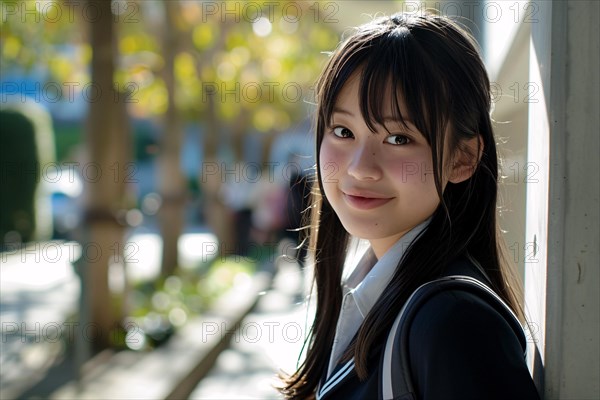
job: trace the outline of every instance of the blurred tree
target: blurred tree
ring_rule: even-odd
[[[87,330],[77,336],[85,349],[90,343],[95,352],[111,345],[111,332],[120,322],[122,310],[116,309],[108,283],[109,265],[123,267],[123,237],[127,210],[130,206],[125,189],[129,176],[129,127],[125,104],[131,97],[128,91],[136,89],[122,84],[124,76],[116,67],[119,59],[115,46],[116,38],[115,23],[124,19],[118,15],[119,2],[89,0],[85,2],[45,2],[33,1],[3,2],[0,23],[0,40],[2,44],[0,61],[3,89],[9,89],[18,101],[23,101],[25,91],[30,101],[37,103],[86,103],[89,109],[85,131],[85,160],[77,160],[79,169],[84,171],[84,205],[81,237],[82,253],[78,266],[82,281],[82,303],[79,328]],[[54,154],[54,143],[43,143],[43,154]],[[44,157],[41,161],[41,169],[47,161]]]
[[[165,273],[177,265],[177,241],[183,227],[183,210],[186,188],[179,168],[183,126],[199,121],[204,167],[212,163],[219,168],[214,175],[198,170],[197,178],[207,206],[205,214],[221,242],[230,243],[232,225],[229,210],[219,197],[226,167],[231,171],[235,163],[247,161],[246,137],[262,134],[263,151],[251,156],[265,163],[269,160],[271,144],[275,137],[309,116],[305,102],[312,100],[310,88],[326,56],[321,52],[333,49],[338,39],[335,20],[335,4],[331,2],[260,1],[256,2],[210,2],[180,1],[150,2],[133,0],[128,2],[115,1],[73,2],[23,2],[28,10],[38,10],[40,15],[8,13],[0,19],[1,67],[3,76],[9,71],[30,69],[37,80],[46,79],[62,86],[62,101],[86,100],[90,106],[89,123],[86,136],[89,162],[96,162],[103,175],[95,185],[86,177],[86,213],[90,236],[82,243],[102,245],[103,256],[121,253],[122,228],[114,217],[127,207],[124,191],[127,154],[129,150],[124,101],[132,118],[159,120],[162,133],[159,160],[159,187],[165,203],[161,215],[165,252],[162,264]],[[115,318],[103,314],[99,304],[108,304],[106,279],[107,260],[103,258],[84,269],[99,280],[97,285],[86,282],[91,291],[90,304],[104,324]],[[119,22],[119,34],[102,18],[97,18],[97,14]],[[55,9],[57,3],[63,12],[61,19],[42,12]],[[88,101],[97,86],[103,90],[100,101]],[[124,89],[132,92],[130,98],[118,95]],[[20,6],[19,2],[5,2],[9,7]],[[109,46],[114,40],[118,46],[118,51]]]
[[[322,52],[333,48],[339,39],[332,20],[328,20],[322,13],[324,2],[260,1],[249,3],[239,2],[206,4],[195,2],[183,2],[182,20],[189,32],[178,58],[182,103],[186,113],[199,117],[203,140],[204,162],[197,176],[204,192],[207,219],[222,244],[227,243],[231,247],[233,226],[230,213],[220,197],[221,186],[225,183],[226,176],[233,171],[235,183],[245,179],[238,165],[245,163],[244,140],[250,134],[262,134],[263,148],[258,158],[264,169],[270,160],[272,144],[278,135],[309,116],[306,103],[312,100],[311,86],[325,58]],[[223,140],[229,145],[229,151],[218,151]]]
[[[97,173],[93,178],[89,176],[84,181],[84,225],[82,269],[83,292],[86,296],[90,313],[89,321],[97,327],[99,334],[94,337],[92,345],[95,351],[109,347],[111,343],[110,335],[119,324],[121,317],[119,309],[115,313],[108,281],[109,265],[114,265],[123,268],[123,257],[125,217],[128,205],[126,201],[126,167],[129,160],[130,145],[129,140],[130,136],[128,120],[125,108],[126,95],[117,91],[114,84],[116,49],[116,28],[111,9],[111,2],[100,0],[88,0],[98,11],[98,17],[90,26],[90,43],[93,50],[91,62],[91,81],[98,92],[94,101],[90,101],[86,133],[87,166],[94,166]]]
[[[162,198],[162,205],[159,213],[160,227],[163,243],[161,270],[163,276],[167,276],[173,273],[178,264],[178,240],[183,230],[185,208],[187,197],[187,184],[181,168],[181,153],[183,138],[182,122],[180,114],[180,110],[177,106],[177,92],[175,70],[175,59],[178,52],[181,34],[176,19],[180,18],[181,11],[178,2],[163,0],[164,12],[164,21],[161,32],[164,63],[162,74],[167,96],[167,107],[162,119],[162,132],[160,144],[158,175],[159,192]]]
[[[309,116],[306,103],[312,100],[311,86],[325,58],[322,52],[333,48],[339,39],[334,19],[323,11],[332,4],[326,2],[262,1],[249,3],[241,2],[213,2],[169,1],[170,12],[158,2],[139,2],[143,24],[125,24],[120,46],[123,63],[122,80],[136,84],[136,103],[130,105],[134,115],[144,117],[158,117],[162,125],[159,183],[165,204],[161,226],[164,242],[163,272],[169,271],[177,265],[176,250],[177,236],[182,230],[180,204],[186,196],[181,182],[180,157],[183,124],[198,121],[203,164],[197,176],[204,198],[206,220],[221,242],[231,244],[233,226],[230,212],[221,197],[221,188],[227,171],[235,170],[235,163],[244,163],[245,140],[249,134],[262,134],[263,148],[258,158],[264,167],[269,160],[271,145],[278,135]]]

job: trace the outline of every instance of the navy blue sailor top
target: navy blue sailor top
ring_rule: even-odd
[[[411,374],[418,399],[429,400],[476,400],[501,400],[540,399],[538,392],[528,369],[524,355],[526,340],[524,333],[518,335],[502,315],[476,295],[465,291],[447,290],[435,295],[424,303],[412,322],[409,335],[409,352]],[[382,359],[386,342],[375,345],[368,358],[368,376],[364,381],[360,381],[354,370],[352,360],[338,364],[326,380],[326,370],[317,391],[317,399],[370,400],[381,399],[381,373]],[[464,258],[450,264],[445,275],[467,275],[486,283],[487,280],[474,264]]]

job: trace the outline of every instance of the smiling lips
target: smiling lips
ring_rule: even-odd
[[[356,193],[350,194],[342,191],[344,200],[351,206],[358,209],[363,210],[367,210],[376,208],[381,206],[387,203],[393,199],[393,197],[383,197],[385,196],[369,193]]]

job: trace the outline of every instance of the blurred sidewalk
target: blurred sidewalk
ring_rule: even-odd
[[[278,270],[274,278],[272,288],[261,297],[252,313],[248,314],[232,338],[230,348],[221,353],[212,369],[199,383],[188,399],[204,399],[208,400],[227,399],[257,399],[264,400],[281,398],[273,386],[279,384],[276,374],[281,371],[292,373],[296,368],[296,362],[308,330],[307,311],[304,303],[301,303],[304,291],[304,276],[297,264],[288,261],[278,262]]]
[[[77,312],[80,289],[79,279],[70,263],[78,257],[78,246],[73,243],[53,242],[36,242],[24,249],[0,253],[0,310],[1,332],[0,355],[0,398],[14,398],[34,383],[40,380],[53,363],[65,353],[64,338],[70,327],[65,322],[69,316]]]
[[[1,332],[0,355],[0,399],[20,398],[23,393],[36,394],[42,392],[47,394],[58,386],[74,377],[73,349],[66,349],[69,334],[73,333],[74,325],[67,320],[76,314],[79,308],[80,280],[72,265],[81,256],[81,247],[77,242],[50,241],[32,243],[25,248],[0,253],[0,312]],[[136,230],[131,233],[127,241],[125,258],[130,261],[127,266],[127,279],[131,281],[151,281],[160,274],[160,255],[162,244],[159,233],[149,230]],[[189,227],[179,240],[179,251],[182,265],[189,267],[206,257],[203,251],[206,243],[214,243],[217,239],[204,227]],[[34,391],[30,391],[37,383],[41,384]],[[133,253],[128,256],[127,249]]]
[[[0,351],[0,398],[46,398],[50,396],[72,398],[82,398],[77,394],[69,397],[69,390],[56,391],[73,380],[76,375],[73,351],[68,351],[65,338],[69,328],[67,318],[77,312],[80,292],[79,278],[71,265],[79,256],[76,243],[42,242],[29,249],[11,253],[1,253],[0,280],[0,318],[2,322],[2,341]],[[272,386],[278,382],[274,375],[281,370],[290,373],[295,370],[296,361],[307,332],[306,309],[301,303],[303,290],[303,276],[297,264],[285,259],[277,262],[278,267],[271,289],[264,292],[251,313],[246,316],[231,339],[231,347],[219,355],[213,369],[194,389],[191,399],[237,399],[241,398],[270,399],[280,398]],[[158,261],[148,262],[149,255],[156,251],[156,239],[149,231],[131,238],[139,247],[139,262],[127,272],[139,279],[152,279],[159,271]],[[198,242],[212,240],[211,234],[196,231],[185,236],[179,247],[185,261],[192,261],[203,255],[198,252]],[[169,373],[185,367],[184,357],[176,352],[162,356],[155,351],[154,373],[161,369],[161,379],[167,375],[164,366],[175,362]],[[131,369],[132,375],[124,374],[121,379],[136,378],[143,387],[157,394],[150,383],[156,385],[159,379],[152,379],[141,367]],[[237,302],[253,302],[257,292],[235,299],[224,299],[228,306],[216,307],[222,315]],[[139,356],[148,370],[150,364],[142,359],[144,354],[123,352],[127,365],[134,365],[133,359]],[[221,334],[235,325],[228,319],[222,319]],[[200,353],[188,345],[186,353],[197,358]],[[116,389],[110,384],[105,387],[107,393]],[[197,332],[188,336],[193,338],[202,337]],[[194,251],[187,251],[192,243],[196,245]],[[194,387],[197,381],[191,380],[189,388]],[[180,357],[176,362],[172,356]],[[210,346],[208,341],[202,345]]]

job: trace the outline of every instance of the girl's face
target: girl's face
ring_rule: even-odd
[[[359,102],[359,74],[354,73],[339,93],[334,109],[331,126],[326,127],[320,149],[320,173],[325,194],[344,227],[353,236],[369,240],[376,256],[380,258],[390,247],[408,231],[431,216],[440,203],[434,180],[431,149],[424,137],[418,132],[413,124],[407,121],[409,129],[405,128],[401,122],[394,120],[391,100],[384,102],[385,127],[378,124],[376,133],[371,132],[361,114]],[[391,93],[381,93],[389,100]],[[404,116],[406,109],[401,105]]]

